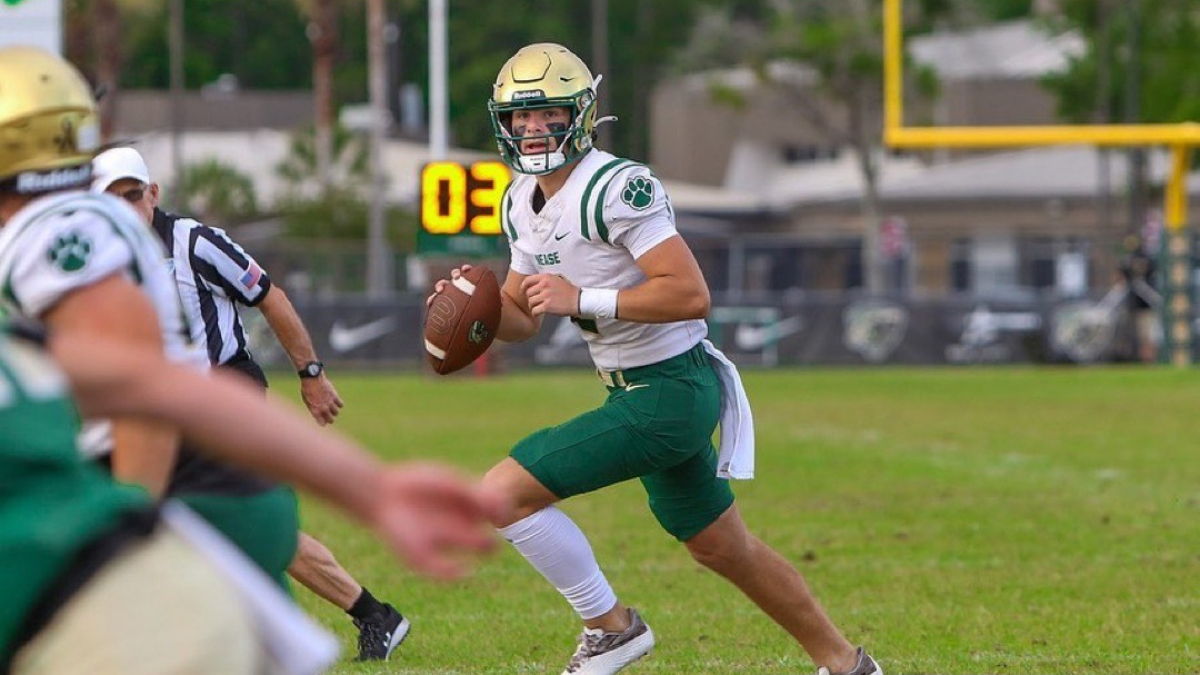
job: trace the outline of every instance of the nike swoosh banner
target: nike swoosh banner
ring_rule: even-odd
[[[1100,362],[1132,358],[1132,324],[1123,307],[1093,297],[1063,301],[1021,301],[967,297],[936,299],[853,298],[838,294],[806,294],[801,298],[781,296],[749,302],[714,294],[708,338],[738,365],[755,366],[900,364],[909,365]],[[420,368],[424,361],[421,331],[424,312],[424,295],[410,294],[383,302],[345,296],[316,302],[293,298],[319,354],[328,364]],[[537,338],[518,344],[497,343],[490,353],[506,367],[590,366],[588,351],[577,327],[560,317],[547,317]],[[265,356],[266,365],[284,365],[278,349],[258,348],[253,353]],[[1193,347],[1194,359],[1200,360],[1200,351]],[[269,331],[259,339],[274,340]]]

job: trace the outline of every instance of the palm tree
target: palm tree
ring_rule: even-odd
[[[315,149],[318,183],[326,189],[330,183],[333,148],[334,107],[333,92],[333,70],[339,45],[338,32],[338,21],[339,11],[338,0],[296,0],[297,6],[309,20],[307,32],[313,51],[313,80],[314,102]]]
[[[121,48],[120,9],[118,0],[83,0],[75,3],[68,3],[65,8],[64,55],[82,71],[101,95],[99,103],[102,138],[107,141],[114,126],[115,99],[117,95],[120,71],[123,61],[123,53]]]

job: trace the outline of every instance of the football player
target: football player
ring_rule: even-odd
[[[139,221],[131,206],[112,195],[88,193],[93,158],[98,146],[98,116],[89,86],[72,66],[54,54],[28,47],[0,48],[0,199],[0,283],[6,290],[0,297],[2,312],[42,324],[58,332],[76,332],[162,350],[171,358],[207,372],[206,353],[192,343],[176,286],[164,265],[162,244]],[[114,420],[110,428],[105,421],[93,421],[81,436],[81,449],[100,464],[109,465],[116,479],[141,485],[157,496],[179,496],[237,545],[286,589],[286,571],[297,549],[297,502],[289,488],[209,458],[185,446],[177,451],[178,435],[175,429],[132,418]]]
[[[585,626],[563,675],[614,674],[653,649],[655,636],[636,611],[620,602],[601,570],[585,535],[555,503],[635,478],[644,485],[654,517],[700,563],[729,580],[799,642],[823,672],[869,675],[881,672],[870,656],[844,639],[813,596],[796,568],[746,529],[727,479],[751,477],[753,466],[753,431],[749,408],[736,368],[706,340],[709,290],[693,254],[676,229],[674,211],[661,183],[646,166],[593,147],[597,117],[598,81],[579,58],[560,44],[540,43],[521,48],[499,71],[488,106],[500,156],[517,173],[501,204],[502,224],[510,245],[512,262],[502,288],[502,315],[497,339],[519,342],[535,336],[546,314],[571,318],[583,336],[608,395],[602,406],[522,439],[485,477],[485,483],[509,495],[518,508],[514,516],[495,523],[504,537],[565,597]],[[721,451],[710,441],[720,421]],[[439,293],[448,280],[434,284]]]
[[[414,463],[385,466],[346,438],[315,428],[290,409],[268,401],[229,374],[204,375],[194,369],[170,363],[152,349],[73,332],[51,335],[48,346],[67,377],[38,348],[45,336],[39,330],[10,334],[10,327],[0,321],[0,510],[0,586],[6,590],[0,609],[0,673],[120,673],[124,675],[182,675],[200,673],[243,675],[319,672],[336,657],[336,641],[308,621],[257,568],[200,521],[173,502],[160,510],[145,492],[117,484],[80,455],[74,437],[78,408],[95,415],[139,414],[177,425],[205,451],[297,484],[334,503],[369,527],[418,573],[449,580],[466,572],[464,555],[488,551],[494,536],[480,529],[505,508],[502,500],[439,465]],[[260,423],[250,426],[241,421],[248,412]],[[75,395],[67,398],[67,379]]]
[[[258,306],[292,361],[297,364],[302,398],[315,420],[322,425],[333,423],[343,403],[319,362],[305,326],[285,293],[245,250],[221,231],[194,220],[158,209],[159,189],[139,151],[129,147],[115,147],[100,153],[93,161],[92,191],[116,195],[131,205],[148,229],[164,243],[166,258],[190,324],[194,343],[207,345],[207,356],[213,367],[240,373],[265,391],[268,386],[266,375],[247,347],[245,333],[237,304]],[[300,531],[295,554],[287,573],[314,593],[348,613],[358,630],[359,660],[386,660],[405,639],[412,625],[392,604],[380,601],[343,568],[331,551],[318,539]],[[201,497],[201,508],[213,502],[213,497]]]

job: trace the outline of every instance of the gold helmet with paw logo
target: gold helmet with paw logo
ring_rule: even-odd
[[[31,195],[84,186],[89,182],[91,170],[90,163],[99,145],[98,113],[90,87],[75,68],[59,56],[38,48],[22,46],[0,48],[0,191]]]
[[[585,63],[563,45],[551,43],[535,43],[522,48],[503,65],[495,82],[488,107],[499,151],[504,161],[517,172],[536,175],[547,174],[581,157],[592,148],[596,125],[613,118],[597,119],[596,90],[601,78],[594,78]],[[526,135],[513,125],[514,112],[559,107],[568,109],[569,124],[550,124],[545,135]],[[534,145],[539,149],[529,152],[522,152],[521,142]]]

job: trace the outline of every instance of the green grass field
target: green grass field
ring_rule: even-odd
[[[795,563],[849,640],[867,644],[889,674],[1060,673],[1200,673],[1200,380],[1192,370],[1124,368],[1005,369],[861,369],[749,371],[746,378],[758,429],[758,479],[735,484],[739,505],[751,529]],[[365,531],[310,500],[302,507],[306,528],[327,543],[347,568],[381,598],[394,602],[415,624],[409,640],[386,664],[352,664],[354,629],[345,615],[298,588],[300,604],[341,637],[347,655],[334,673],[493,674],[558,673],[573,649],[578,624],[567,604],[506,544],[465,582],[444,585],[417,579],[397,564]],[[640,609],[659,637],[656,652],[628,671],[645,674],[772,675],[815,671],[805,654],[733,588],[693,563],[683,548],[657,528],[635,483],[569,501],[565,508],[588,533],[603,567],[623,600]],[[559,371],[507,375],[488,379],[333,374],[347,405],[336,427],[390,458],[435,457],[480,474],[526,433],[597,405],[604,391],[588,372]],[[294,398],[293,379],[278,376],[274,390]]]

